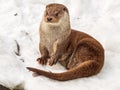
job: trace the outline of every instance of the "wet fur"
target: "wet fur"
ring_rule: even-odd
[[[67,9],[64,5],[58,4],[49,4],[51,5],[47,5],[43,19],[41,23],[40,30],[40,47],[41,57],[37,59],[38,63],[39,63],[45,66],[48,61],[49,58],[49,65],[51,65],[51,66],[59,62],[67,69],[68,69],[68,71],[61,73],[54,73],[41,70],[30,67],[27,67],[29,70],[41,75],[43,75],[49,78],[57,80],[62,81],[70,80],[83,77],[87,77],[99,73],[103,66],[104,62],[104,50],[102,46],[97,40],[85,33],[71,29],[70,24],[69,18],[69,14]],[[55,16],[57,12],[58,12],[62,13],[60,15],[62,16],[57,17]],[[49,23],[47,20],[48,17],[52,17],[53,18]],[[47,11],[47,16],[46,14]]]

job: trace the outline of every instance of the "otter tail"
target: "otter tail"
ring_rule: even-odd
[[[40,75],[42,75],[55,80],[64,81],[70,80],[83,77],[86,77],[97,74],[101,69],[102,67],[99,63],[94,60],[89,60],[87,61],[86,61],[79,65],[65,72],[61,73],[54,73],[45,71],[30,67],[27,67],[27,69],[36,73]]]

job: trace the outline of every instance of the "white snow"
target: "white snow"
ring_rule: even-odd
[[[0,0],[0,84],[4,85],[12,89],[17,86],[19,85],[23,85],[25,89],[26,90],[68,90],[66,89],[73,90],[120,90],[120,77],[119,79],[120,73],[120,38],[120,0],[48,0]],[[39,33],[38,35],[39,26],[45,7],[45,5],[51,3],[61,3],[67,6],[69,10],[70,13],[71,23],[72,28],[85,32],[91,35],[101,42],[101,43],[104,47],[105,51],[105,63],[103,68],[101,72],[97,75],[87,78],[82,78],[74,80],[63,82],[52,80],[42,76],[37,77],[33,77],[31,72],[28,72],[25,67],[27,66],[31,66],[45,70],[51,71],[53,72],[57,72],[66,71],[63,67],[58,64],[52,67],[48,66],[42,66],[37,64],[36,59],[40,56],[38,47],[39,43]],[[20,56],[18,56],[14,53],[17,51],[16,40],[20,46]]]

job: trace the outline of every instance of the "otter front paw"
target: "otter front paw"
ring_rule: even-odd
[[[49,65],[52,66],[54,63],[54,57],[52,55],[49,61]]]
[[[52,65],[57,63],[58,59],[58,55],[52,55],[49,61],[49,65],[52,66]]]
[[[46,57],[41,57],[37,59],[38,63],[42,65],[46,65],[48,60]]]

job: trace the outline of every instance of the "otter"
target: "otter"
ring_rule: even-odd
[[[58,62],[62,65],[68,70],[66,71],[61,73],[57,73],[49,72],[30,67],[27,67],[27,69],[40,75],[43,75],[47,77],[55,80],[64,81],[90,76],[95,75],[100,72],[104,64],[104,50],[102,45],[95,39],[91,36],[87,34],[86,33],[71,29],[70,22],[69,13],[67,7],[61,4],[54,3],[47,5],[44,14],[40,27],[40,42],[39,47],[41,55],[41,57],[37,59],[38,63],[44,65],[46,65],[48,61],[50,67]]]

